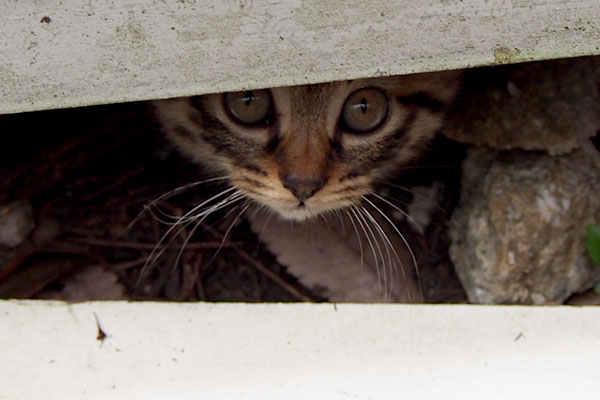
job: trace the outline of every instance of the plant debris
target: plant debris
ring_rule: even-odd
[[[328,298],[313,288],[306,287],[288,272],[287,266],[280,264],[252,230],[249,223],[230,209],[217,210],[199,224],[172,224],[204,200],[220,194],[226,187],[217,181],[199,185],[189,185],[205,178],[198,166],[180,156],[166,140],[145,102],[3,116],[0,119],[7,132],[18,132],[18,135],[6,135],[8,142],[0,151],[0,173],[4,178],[0,185],[0,207],[18,202],[32,208],[31,224],[16,248],[0,247],[0,298],[48,298],[75,301],[98,299],[164,300],[177,301],[241,301],[245,302],[284,301],[324,301]],[[447,190],[442,207],[432,214],[433,221],[424,235],[413,229],[403,229],[418,254],[423,290],[428,301],[464,301],[464,295],[448,261],[444,221],[456,195]],[[429,174],[424,174],[430,158],[418,175],[445,175],[456,178],[459,172],[456,161],[451,167],[432,167]],[[400,203],[408,204],[412,195],[406,189],[389,187]],[[403,178],[403,185],[421,184],[407,174]]]

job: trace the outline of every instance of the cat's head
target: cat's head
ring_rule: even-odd
[[[160,119],[168,134],[182,151],[215,173],[225,174],[230,182],[246,196],[273,210],[286,219],[302,220],[329,211],[357,204],[372,191],[375,184],[417,156],[440,127],[445,108],[455,95],[459,78],[457,71],[406,76],[365,79],[292,87],[245,91],[156,101],[155,106]]]

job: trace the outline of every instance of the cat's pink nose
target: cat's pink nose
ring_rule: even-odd
[[[323,187],[325,182],[321,179],[309,179],[301,178],[297,176],[293,175],[288,175],[283,178],[283,187],[287,189],[294,194],[295,197],[299,200],[301,205],[303,205],[304,201],[311,197],[319,190]]]

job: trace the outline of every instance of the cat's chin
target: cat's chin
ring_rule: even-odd
[[[280,219],[290,221],[301,222],[315,218],[327,210],[318,210],[313,207],[305,206],[300,206],[291,208],[287,208],[283,209],[278,207],[271,206],[270,208]]]
[[[284,210],[278,209],[273,209],[279,217],[284,220],[294,221],[301,222],[316,217],[320,213],[309,210],[311,208],[303,207],[296,207],[298,208]]]

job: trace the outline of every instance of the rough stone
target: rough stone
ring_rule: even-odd
[[[15,248],[25,241],[28,236],[35,228],[35,223],[31,206],[27,203],[15,201],[4,206],[0,207],[0,247],[11,248]]]
[[[450,138],[467,144],[484,145],[498,149],[542,150],[554,155],[563,154],[580,147],[581,143],[600,132],[600,57],[584,57],[580,58],[521,64],[500,67],[472,69],[466,73],[463,94],[450,114],[444,132]]]
[[[594,266],[586,253],[584,244],[585,226],[589,223],[600,223],[600,169],[597,162],[600,155],[578,150],[564,156],[554,157],[540,152],[500,151],[473,147],[464,162],[461,199],[450,224],[451,249],[450,254],[470,301],[478,303],[502,303],[547,304],[561,303],[572,294],[590,288],[600,277],[600,268]]]

